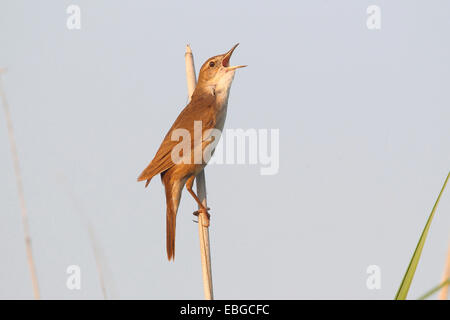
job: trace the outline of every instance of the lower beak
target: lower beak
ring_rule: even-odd
[[[223,58],[222,63],[223,67],[227,68],[227,71],[236,69],[246,67],[246,65],[232,66],[230,68],[229,63],[230,59],[232,54],[236,48],[239,44],[238,42],[237,44],[232,47],[225,55],[224,60]]]
[[[227,70],[235,70],[235,69],[247,67],[247,65],[237,65],[239,66],[235,66],[227,67]]]

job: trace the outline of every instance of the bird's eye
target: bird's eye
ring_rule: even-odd
[[[215,66],[215,62],[211,61],[209,64],[209,68],[210,66],[211,68]]]

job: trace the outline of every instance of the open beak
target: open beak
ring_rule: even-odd
[[[238,42],[237,44],[232,47],[225,55],[224,60],[223,58],[222,63],[223,67],[227,68],[227,71],[245,67],[247,66],[245,65],[231,66],[230,68],[229,63],[232,54],[233,52],[239,44]]]

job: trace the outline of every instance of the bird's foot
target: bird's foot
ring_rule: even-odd
[[[208,212],[209,209],[210,211],[210,208],[200,208],[200,209],[194,212],[193,211],[193,215],[199,217],[200,213],[202,215],[203,219],[203,226],[205,227],[209,227],[210,223],[210,215]],[[199,221],[195,221],[193,222],[197,222]]]
[[[204,212],[209,218],[210,214],[209,215],[208,210],[212,210],[208,207],[206,208],[201,208],[194,212],[193,213],[194,216],[199,216],[199,214]]]

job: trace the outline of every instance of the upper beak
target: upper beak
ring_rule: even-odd
[[[232,54],[236,48],[239,44],[238,42],[237,44],[232,47],[225,55],[224,59],[222,61],[222,65],[228,69],[226,70],[234,70],[240,68],[246,67],[246,65],[231,66],[230,68],[229,63]]]

